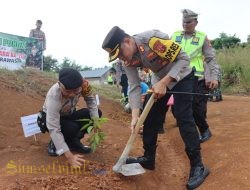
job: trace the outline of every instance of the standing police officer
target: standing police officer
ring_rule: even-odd
[[[128,79],[130,87],[129,96],[129,100],[132,110],[132,115],[131,128],[133,129],[135,126],[139,116],[141,105],[140,99],[141,95],[140,85],[140,81],[137,69],[139,67],[151,69],[153,73],[152,80],[152,88],[157,99],[149,113],[144,123],[143,134],[143,141],[144,155],[140,157],[134,158],[131,157],[126,160],[126,163],[140,163],[144,168],[153,170],[155,167],[155,159],[157,143],[158,129],[159,124],[154,115],[159,114],[161,110],[166,109],[166,104],[170,96],[171,95],[165,92],[168,90],[192,92],[194,76],[192,70],[189,66],[189,57],[181,50],[181,46],[169,39],[168,35],[156,30],[147,31],[133,36],[127,34],[117,26],[114,26],[107,35],[101,47],[109,53],[110,62],[118,58],[124,60],[124,66]],[[204,165],[201,157],[199,137],[195,124],[192,112],[192,102],[193,98],[191,95],[175,94],[174,97],[176,101],[175,108],[175,113],[179,126],[179,130],[182,138],[185,144],[185,149],[189,159],[191,167],[189,179],[187,185],[188,190],[198,187],[205,179],[208,175],[209,171]]]
[[[216,62],[215,56],[215,52],[210,43],[207,36],[204,32],[196,31],[195,28],[199,22],[197,20],[198,14],[188,9],[182,10],[183,16],[182,22],[184,31],[178,31],[173,34],[171,38],[176,42],[181,45],[183,51],[186,52],[190,59],[190,64],[195,70],[195,76],[194,91],[200,93],[208,93],[209,89],[213,89],[218,86],[219,66]],[[207,107],[207,103],[208,99],[206,96],[195,96],[193,103],[193,114],[195,122],[198,127],[200,134],[200,142],[204,142],[208,140],[212,135],[208,124],[206,120]],[[203,68],[209,69],[209,76],[205,76],[205,69]],[[206,67],[203,65],[206,64]]]
[[[120,85],[121,85],[122,89],[121,91],[124,97],[125,101],[125,106],[128,102],[128,81],[127,76],[124,69],[122,65],[123,63],[123,61],[122,60],[118,60],[115,64],[116,76],[117,84]]]

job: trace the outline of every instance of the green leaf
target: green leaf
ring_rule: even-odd
[[[91,144],[94,140],[94,134],[90,136],[87,141]]]
[[[93,152],[96,150],[97,145],[95,141],[92,141],[90,144],[90,146]]]
[[[91,121],[91,119],[77,119],[79,120],[75,120],[78,121]]]
[[[100,141],[99,133],[96,133],[95,135],[95,139],[94,140],[97,145],[101,142]]]
[[[99,123],[102,124],[107,122],[108,120],[108,118],[100,118]]]
[[[95,127],[99,129],[101,128],[101,127],[100,123],[95,123]]]
[[[108,120],[108,118],[102,118],[103,123],[104,122],[107,122]]]
[[[89,123],[85,124],[80,130],[82,131],[88,128],[91,124]]]
[[[103,141],[105,136],[106,136],[104,132],[101,131],[102,125],[104,123],[108,121],[108,119],[106,118],[100,118],[94,117],[96,118],[88,119],[81,119],[77,121],[88,121],[88,123],[84,125],[81,129],[82,130],[88,129],[87,130],[87,132],[92,135],[88,138],[89,145],[90,145],[93,152],[94,152],[99,144]]]
[[[97,147],[96,143],[92,143],[90,146],[93,152],[96,150],[96,145]]]
[[[95,126],[89,126],[87,129],[87,131],[90,135],[90,133],[94,127]]]
[[[99,136],[102,141],[104,138],[105,138],[106,134],[102,132],[99,132]]]

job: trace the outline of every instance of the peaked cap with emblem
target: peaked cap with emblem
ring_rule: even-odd
[[[198,14],[194,12],[191,10],[188,9],[185,9],[181,10],[181,11],[183,15],[183,21],[190,21],[198,18]]]
[[[125,37],[130,35],[127,34],[121,29],[117,26],[114,26],[109,32],[105,38],[101,47],[109,53],[109,62],[113,61],[113,60],[117,59],[118,55],[119,55],[120,45],[124,38]]]

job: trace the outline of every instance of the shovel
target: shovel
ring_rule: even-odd
[[[154,103],[154,98],[155,94],[153,92],[143,111],[139,118],[133,131],[124,149],[122,154],[117,162],[113,167],[113,170],[114,172],[123,174],[125,176],[139,175],[140,174],[145,173],[145,171],[144,169],[139,163],[125,164],[127,158],[129,153],[130,153],[132,146],[138,133],[140,128],[143,124],[150,110]]]

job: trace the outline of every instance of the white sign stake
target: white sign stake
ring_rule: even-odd
[[[37,120],[38,114],[34,114],[32,115],[21,117],[21,121],[24,133],[24,136],[27,137],[34,135],[35,142],[37,139],[35,135],[36,134],[41,133],[40,129],[37,123]]]
[[[96,94],[96,101],[98,107],[100,104],[99,96],[100,95]]]
[[[34,133],[34,138],[35,142],[37,142],[37,138],[35,134]]]

